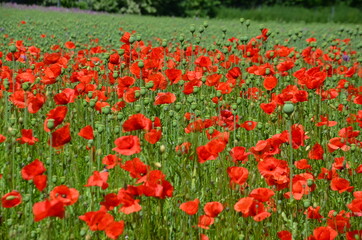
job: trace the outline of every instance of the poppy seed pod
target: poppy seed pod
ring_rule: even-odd
[[[195,27],[196,26],[192,25],[191,24],[190,29],[191,34],[193,34],[195,31]]]
[[[290,102],[288,102],[284,104],[283,108],[283,112],[289,115],[293,113],[294,111],[294,105]]]
[[[203,26],[205,28],[209,27],[208,26],[208,22],[206,21],[204,21]]]
[[[129,42],[132,44],[137,40],[132,36],[129,38]]]

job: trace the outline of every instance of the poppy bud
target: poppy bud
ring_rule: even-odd
[[[80,236],[83,237],[86,235],[86,230],[84,229],[83,228],[80,232]]]
[[[144,62],[143,61],[139,61],[138,63],[138,67],[142,69],[144,66]]]
[[[249,27],[250,25],[250,20],[248,18],[245,22],[246,27]]]
[[[192,103],[191,104],[191,109],[194,110],[197,108],[197,104],[198,103],[194,102]]]
[[[184,40],[184,35],[182,33],[179,37],[179,41],[182,43]]]
[[[289,115],[293,113],[294,111],[294,105],[290,102],[288,102],[284,104],[283,108],[283,112]]]
[[[181,109],[181,103],[176,103],[175,107],[176,111],[180,111]]]
[[[244,18],[240,18],[239,20],[241,24],[243,24],[245,20]]]
[[[163,153],[164,153],[166,149],[165,145],[161,145],[160,148],[160,152]]]
[[[137,41],[141,41],[142,38],[141,35],[137,35],[136,38]]]
[[[148,98],[144,98],[143,101],[144,104],[146,105],[150,103],[150,99]]]
[[[51,130],[54,129],[55,126],[54,119],[48,119],[47,124],[47,128]]]
[[[91,99],[89,103],[90,107],[94,107],[96,103],[96,100],[95,99]]]
[[[9,50],[11,53],[15,53],[17,49],[15,45],[11,45],[10,47],[9,45]]]
[[[11,226],[13,224],[13,220],[10,218],[9,220],[8,218],[6,222],[8,226]]]
[[[147,87],[145,88],[152,88],[154,85],[153,81],[149,81],[151,82],[147,82],[145,86]]]
[[[135,92],[135,96],[137,99],[140,95],[140,92],[141,91],[137,90]]]
[[[132,44],[137,40],[132,36],[129,38],[129,42]]]
[[[119,76],[118,73],[119,72],[114,72],[113,74],[113,78],[117,78]]]
[[[120,120],[122,119],[122,114],[120,113],[117,114],[117,119]]]
[[[52,176],[52,182],[55,183],[57,182],[57,176]]]
[[[195,27],[196,26],[192,25],[191,24],[190,29],[191,34],[193,34],[195,31]]]
[[[155,167],[160,168],[162,167],[161,163],[157,162],[154,163]]]
[[[142,87],[141,86],[140,93],[141,95],[145,95],[147,91],[146,88]]]
[[[141,110],[141,106],[139,105],[135,105],[135,109],[134,107],[135,111],[135,112],[139,113]]]

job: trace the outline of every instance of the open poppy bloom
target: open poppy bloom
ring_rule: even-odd
[[[50,193],[50,198],[51,200],[56,199],[60,201],[66,206],[72,205],[76,202],[77,202],[79,196],[79,192],[76,189],[72,188],[68,188],[68,187],[64,185],[62,185],[55,187]]]
[[[96,171],[94,171],[92,176],[89,177],[86,185],[83,185],[87,187],[92,186],[98,186],[104,189],[108,188],[108,184],[107,182],[109,173],[105,171],[100,172]]]
[[[38,143],[39,139],[34,137],[33,134],[33,130],[31,129],[22,129],[21,132],[22,136],[23,137],[15,139],[21,144],[25,144],[25,143],[29,145],[34,145],[37,141]]]
[[[117,139],[115,141],[116,148],[111,149],[121,154],[124,155],[132,155],[141,152],[140,143],[139,137],[131,135],[129,136],[124,136]]]
[[[36,222],[40,221],[45,218],[50,217],[56,217],[63,218],[65,213],[65,211],[64,204],[60,201],[56,199],[52,200],[47,200],[40,202],[35,203],[33,206],[34,221]]]
[[[11,208],[17,206],[22,203],[22,197],[20,193],[16,191],[12,191],[2,196],[1,200],[2,202],[2,207],[7,208]]]
[[[198,211],[199,203],[199,199],[195,199],[195,200],[187,202],[181,204],[179,208],[183,211],[189,215],[193,215],[197,213]]]

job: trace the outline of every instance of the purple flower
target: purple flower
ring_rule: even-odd
[[[343,54],[342,58],[343,60],[348,62],[350,59],[351,58],[347,55]]]

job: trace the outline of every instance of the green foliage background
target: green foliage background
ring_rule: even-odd
[[[287,21],[307,21],[310,19],[317,22],[335,21],[342,22],[361,22],[362,8],[362,0],[291,0],[287,1],[281,0],[187,0],[0,0],[0,2],[8,2],[31,5],[60,6],[68,8],[76,8],[115,13],[143,15],[166,16],[193,17],[210,17],[229,18],[246,12],[261,19],[263,21],[272,18],[274,21],[280,18]],[[334,19],[337,14],[342,15],[340,19]],[[292,17],[288,16],[288,13],[292,13]],[[351,17],[351,10],[354,17]],[[284,6],[284,10],[279,8]]]

